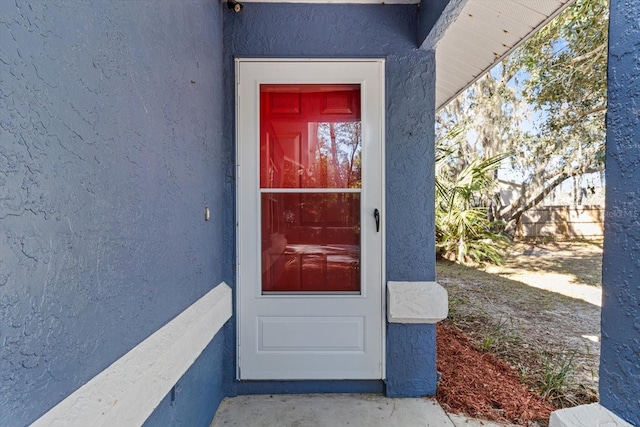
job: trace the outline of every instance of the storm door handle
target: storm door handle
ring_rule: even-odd
[[[378,209],[376,209],[378,208],[374,209],[374,217],[376,225],[376,232],[379,232],[380,226],[380,213]]]

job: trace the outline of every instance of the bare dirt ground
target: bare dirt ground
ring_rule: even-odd
[[[437,281],[448,290],[450,303],[450,324],[457,327],[470,337],[476,348],[492,353],[514,367],[530,390],[536,391],[556,407],[565,407],[597,401],[598,370],[600,346],[600,295],[602,242],[538,242],[534,243],[515,243],[509,253],[503,266],[493,266],[482,269],[466,267],[444,261],[437,262]]]
[[[487,266],[484,271],[497,274],[502,277],[521,282],[531,286],[583,300],[599,307],[601,306],[601,291],[602,241],[546,242],[519,242],[513,245],[508,254],[504,266]]]

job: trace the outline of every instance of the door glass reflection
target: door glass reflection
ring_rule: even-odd
[[[360,195],[356,193],[308,193],[304,194],[270,193],[263,193],[261,199],[262,221],[262,288],[264,292],[356,292],[360,290]]]
[[[361,152],[362,146],[360,112],[360,85],[261,85],[261,139],[260,144],[261,166],[261,188],[361,188]]]
[[[360,111],[360,86],[356,84],[322,85],[260,85],[260,121],[261,255],[262,292],[360,292],[360,200],[362,153],[362,137]]]

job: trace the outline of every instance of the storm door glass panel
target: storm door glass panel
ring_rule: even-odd
[[[360,211],[362,148],[360,110],[360,86],[351,84],[325,85],[264,85],[260,85],[260,151],[261,263],[263,292],[360,293]]]

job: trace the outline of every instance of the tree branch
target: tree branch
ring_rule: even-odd
[[[578,120],[583,118],[589,115],[602,111],[606,111],[607,110],[607,106],[606,104],[580,113],[578,117]]]
[[[525,212],[539,204],[550,193],[567,179],[581,174],[597,172],[601,170],[597,168],[590,168],[586,170],[576,169],[570,172],[562,172],[551,179],[546,186],[542,189],[534,196],[530,198],[521,205],[522,198],[514,201],[509,205],[499,211],[499,217],[504,220],[507,224],[504,230],[511,234],[515,231],[515,227],[521,217]]]
[[[569,62],[572,64],[579,62],[585,59],[595,59],[593,58],[595,54],[600,52],[606,51],[608,45],[604,44],[600,44],[602,45],[598,46],[594,49],[582,55],[572,58]]]

